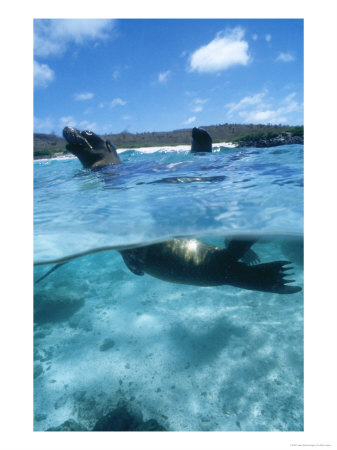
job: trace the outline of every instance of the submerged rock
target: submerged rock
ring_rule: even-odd
[[[137,427],[135,431],[167,431],[164,427],[159,424],[155,419],[151,419],[145,422],[144,422]]]
[[[35,421],[39,422],[44,420],[48,417],[47,416],[46,414],[39,413],[41,414],[37,413],[39,414],[35,414],[34,419]]]
[[[93,431],[135,431],[138,426],[142,424],[142,417],[135,414],[129,412],[126,406],[121,406],[111,411],[106,415],[99,419],[93,429]]]
[[[34,379],[38,377],[44,372],[43,367],[41,364],[36,364],[34,367]]]
[[[47,429],[46,431],[90,431],[82,425],[78,423],[72,419],[69,419],[62,424],[56,427],[52,427]]]
[[[62,294],[55,292],[55,295],[40,294],[36,294],[34,298],[34,322],[40,325],[49,322],[60,322],[68,320],[70,317],[84,305],[84,299],[76,295],[72,294],[67,295],[63,293]]]
[[[104,341],[101,345],[99,349],[101,350],[99,351],[104,351],[108,350],[114,346],[115,344],[115,343],[112,338],[108,338],[104,340]]]
[[[137,412],[129,410],[126,404],[121,404],[97,421],[96,425],[94,426],[93,431],[166,431],[166,429],[158,423],[155,419],[151,419],[145,422],[143,420],[141,412]]]
[[[90,318],[86,317],[85,315],[75,314],[70,318],[68,323],[71,328],[77,329],[81,329],[84,331],[89,332],[93,330],[93,326],[91,321]]]

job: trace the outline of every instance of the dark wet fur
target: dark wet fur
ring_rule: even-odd
[[[198,152],[204,153],[205,152],[212,152],[212,139],[208,132],[202,128],[198,128],[194,127],[192,130],[192,139],[191,152],[195,153]]]

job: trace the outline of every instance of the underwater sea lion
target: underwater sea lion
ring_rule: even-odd
[[[121,161],[113,144],[108,140],[104,140],[92,131],[81,131],[68,126],[63,129],[63,135],[68,143],[66,149],[77,156],[85,168],[93,168],[110,164],[120,164]]]
[[[212,152],[212,139],[208,132],[205,130],[201,128],[194,127],[192,130],[192,137],[191,152],[195,153],[200,152]]]
[[[222,248],[211,245],[197,239],[186,238],[178,238],[163,242],[120,252],[128,268],[137,275],[147,274],[165,281],[182,284],[201,286],[209,286],[230,285],[244,289],[284,294],[291,294],[301,291],[301,287],[287,285],[295,280],[285,280],[286,272],[292,268],[286,267],[291,261],[276,261],[252,266],[238,261],[247,250],[247,240],[243,246],[241,240],[233,240],[227,249]]]
[[[301,291],[301,287],[287,284],[296,281],[284,279],[292,274],[287,273],[292,267],[285,267],[292,263],[284,260],[254,265],[249,265],[243,262],[245,253],[249,250],[250,245],[254,244],[255,238],[250,241],[245,238],[241,239],[236,238],[231,240],[227,248],[221,248],[193,238],[175,238],[168,241],[135,248],[115,247],[97,249],[63,259],[55,260],[56,265],[39,279],[36,283],[42,280],[55,270],[67,262],[79,257],[107,250],[115,249],[119,252],[130,271],[137,275],[147,274],[164,281],[182,284],[201,286],[212,286],[229,285],[243,289],[282,294],[291,294]],[[34,265],[42,265],[47,263],[38,263]]]

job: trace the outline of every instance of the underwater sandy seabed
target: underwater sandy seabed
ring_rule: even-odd
[[[130,272],[117,252],[107,251],[74,260],[61,267],[35,286],[34,315],[34,430],[38,431],[58,426],[71,418],[90,431],[98,420],[119,405],[124,404],[131,412],[144,420],[154,419],[168,431],[303,431],[303,291],[290,295],[283,295],[244,290],[229,286],[209,287],[186,286],[164,282],[146,275],[139,277]],[[296,284],[303,286],[303,269],[301,262],[289,245],[275,241],[267,243],[256,243],[253,248],[264,262],[292,257]],[[42,266],[35,269],[36,278],[42,276],[51,266]]]

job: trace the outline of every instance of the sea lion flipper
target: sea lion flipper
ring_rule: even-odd
[[[36,279],[35,284],[39,283],[41,281],[49,275],[54,271],[65,264],[67,263],[65,262],[61,262],[63,263],[59,263],[54,266],[45,274],[37,280]]]
[[[248,249],[240,259],[245,263],[248,265],[252,265],[257,264],[260,262],[260,259],[257,253],[251,249]]]
[[[251,247],[258,239],[232,239],[229,241],[225,240],[225,243],[227,243],[227,247],[226,249],[230,255],[234,257],[237,261],[240,259],[248,265],[255,264],[260,261],[259,257],[252,249],[251,251]]]
[[[140,276],[144,275],[144,270],[146,258],[146,247],[140,247],[135,249],[120,251],[120,252],[126,265],[129,269],[129,270],[135,274]]]
[[[302,288],[298,286],[291,286],[287,284],[293,281],[284,278],[290,274],[285,273],[292,268],[290,267],[285,267],[292,263],[289,261],[276,261],[274,262],[266,263],[253,266],[247,266],[245,272],[241,271],[242,276],[240,282],[234,285],[248,289],[283,294],[290,294],[298,292],[302,290]]]

